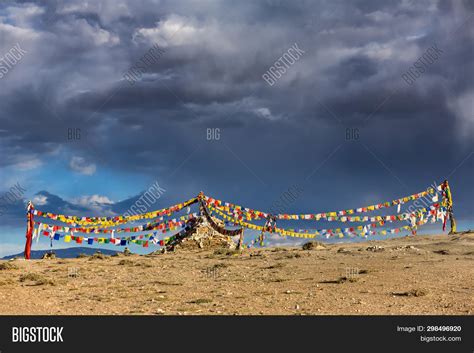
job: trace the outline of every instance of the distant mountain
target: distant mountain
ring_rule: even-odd
[[[111,216],[123,214],[129,210],[132,205],[141,197],[144,192],[138,194],[117,202],[101,202],[101,200],[93,197],[93,196],[88,199],[68,201],[60,197],[45,190],[41,190],[35,194],[32,198],[33,203],[37,209],[48,212],[81,216]],[[20,224],[24,227],[27,199],[22,198],[10,203],[6,203],[0,200],[0,213],[2,226],[17,226]],[[163,200],[161,198],[153,205],[147,211],[168,206],[162,204]]]
[[[76,258],[80,254],[91,255],[98,251],[105,255],[113,255],[119,252],[119,251],[104,249],[85,247],[75,247],[71,248],[65,248],[53,250],[57,258]],[[50,250],[31,250],[31,259],[41,259],[43,255]],[[5,260],[11,259],[17,257],[23,258],[24,255],[23,252],[18,254],[5,256],[6,257],[1,258]]]

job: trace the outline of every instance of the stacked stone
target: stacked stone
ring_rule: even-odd
[[[212,249],[218,248],[235,249],[236,245],[232,238],[221,234],[212,228],[203,216],[197,227],[188,233],[183,239],[176,243],[166,247],[166,251],[183,250]],[[214,222],[220,226],[224,227],[224,223],[220,220],[214,217],[213,218]]]

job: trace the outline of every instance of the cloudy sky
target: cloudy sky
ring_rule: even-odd
[[[124,205],[156,182],[166,190],[157,208],[192,197],[202,189],[206,194],[266,211],[291,185],[298,185],[305,191],[287,207],[289,212],[314,212],[362,206],[422,191],[433,182],[449,178],[455,199],[455,212],[465,227],[473,226],[474,122],[473,108],[474,96],[474,3],[470,1],[304,1],[186,1],[96,1],[1,2],[0,9],[0,133],[0,190],[5,193],[18,182],[25,190],[22,199],[34,199],[39,209],[55,212],[67,206],[82,214],[118,213]],[[7,203],[8,208],[0,218],[4,249],[23,243],[24,219],[22,202]],[[263,77],[285,53],[296,46],[299,50],[296,59],[271,86]]]

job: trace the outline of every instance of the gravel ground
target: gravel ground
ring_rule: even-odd
[[[474,233],[452,236],[443,235],[408,237],[353,244],[333,244],[306,250],[299,248],[278,248],[252,249],[241,252],[218,250],[182,251],[160,255],[138,256],[140,255],[91,257],[71,259],[0,261],[0,314],[95,315],[109,314],[120,315],[204,315],[237,314],[266,315],[401,314],[450,314],[473,315],[474,308]]]

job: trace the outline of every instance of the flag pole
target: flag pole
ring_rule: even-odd
[[[242,226],[240,236],[239,235],[239,240],[237,246],[237,250],[242,250],[244,245],[244,229]]]
[[[24,253],[24,259],[29,260],[31,256],[31,250],[32,238],[34,226],[34,220],[33,213],[30,211],[34,210],[34,206],[32,202],[30,200],[27,205],[27,224],[26,237],[26,241]]]
[[[443,221],[443,231],[445,231],[447,219],[449,216],[451,228],[449,234],[452,235],[456,233],[457,229],[453,211],[453,200],[451,190],[447,179],[443,182],[442,186],[443,198],[443,205],[445,206],[446,210],[446,214]]]

